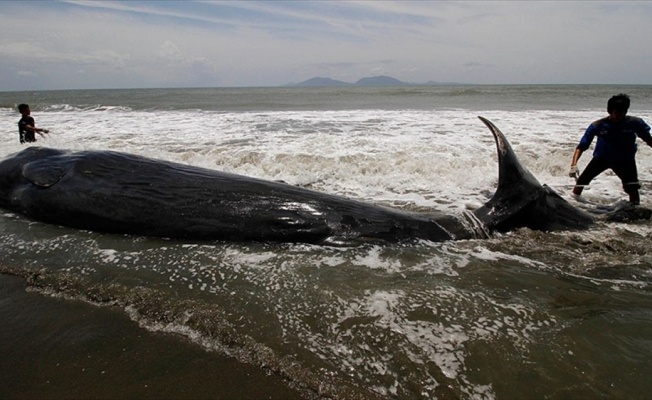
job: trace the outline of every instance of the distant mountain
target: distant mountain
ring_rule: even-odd
[[[349,83],[324,77],[315,77],[299,83],[290,85],[292,86],[303,87],[330,87],[353,86],[371,87],[376,86],[405,86],[412,85],[388,76],[378,76],[374,77],[366,77],[359,80],[355,83]]]
[[[345,87],[349,86],[362,87],[380,87],[403,86],[422,86],[435,85],[439,86],[444,85],[464,85],[466,84],[451,82],[441,82],[431,81],[424,83],[407,83],[392,77],[386,76],[376,76],[374,77],[364,77],[354,83],[349,83],[325,77],[315,77],[299,83],[293,84],[288,84],[285,86],[304,87]]]
[[[403,86],[410,85],[406,83],[392,77],[386,76],[378,76],[374,77],[366,77],[359,80],[355,83],[355,86]]]
[[[320,77],[316,77],[309,79],[300,83],[295,84],[292,86],[309,87],[324,87],[345,86],[351,86],[351,84],[346,82],[335,80],[330,78]]]

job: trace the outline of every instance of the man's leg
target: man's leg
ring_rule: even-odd
[[[600,160],[600,159],[593,157],[587,166],[577,179],[575,187],[573,189],[573,194],[579,196],[582,192],[585,186],[586,186],[596,177],[601,173],[605,171],[608,167],[607,163]]]
[[[620,179],[622,183],[624,191],[629,195],[630,202],[635,205],[640,205],[640,199],[639,190],[641,186],[638,180],[636,161],[632,159],[632,160],[615,164],[612,168],[614,172]]]
[[[640,197],[638,189],[632,189],[632,191],[628,193],[630,197],[630,203],[632,203],[634,205],[640,205]]]

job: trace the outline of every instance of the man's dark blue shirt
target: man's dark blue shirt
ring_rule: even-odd
[[[615,122],[606,117],[596,121],[589,126],[579,143],[577,148],[583,151],[587,150],[596,136],[598,139],[593,154],[594,157],[603,159],[613,162],[625,161],[634,159],[637,149],[636,138],[639,137],[647,142],[652,140],[650,132],[650,128],[641,118],[630,116],[626,116],[624,120]]]

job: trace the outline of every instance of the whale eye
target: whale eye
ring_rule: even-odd
[[[33,184],[40,187],[50,187],[58,182],[65,174],[65,170],[59,166],[54,166],[44,161],[34,161],[23,166],[22,173],[25,178]]]

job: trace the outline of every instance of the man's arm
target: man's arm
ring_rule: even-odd
[[[579,171],[577,167],[577,164],[583,152],[588,149],[593,140],[595,136],[595,131],[597,128],[597,121],[588,127],[575,150],[571,162],[571,166],[569,172],[569,176],[576,179],[579,175]]]
[[[638,125],[639,123],[638,129],[637,136],[643,140],[648,146],[652,147],[652,136],[650,132],[651,130],[650,126],[645,123],[642,119],[638,118]]]
[[[579,171],[577,166],[577,162],[578,162],[583,152],[580,148],[576,148],[572,158],[571,165],[569,173],[569,176],[573,178],[577,178],[579,175]]]

